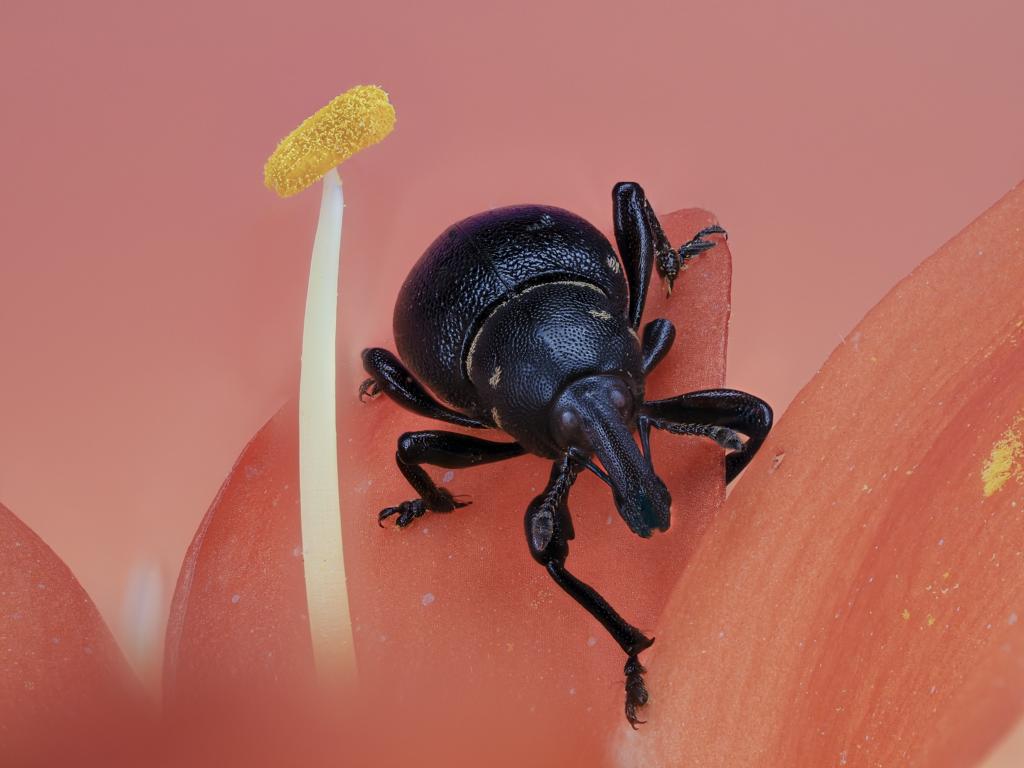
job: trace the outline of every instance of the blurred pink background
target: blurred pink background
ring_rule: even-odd
[[[735,272],[729,384],[765,396],[780,412],[853,324],[901,277],[1024,176],[1024,6],[1012,2],[830,4],[660,3],[630,12],[625,4],[555,3],[498,10],[482,3],[250,3],[22,2],[6,2],[0,32],[0,82],[5,153],[0,246],[0,497],[69,563],[144,676],[155,681],[168,596],[194,530],[241,448],[296,386],[303,303],[318,191],[281,201],[262,187],[262,164],[279,139],[316,108],[356,83],[378,83],[391,93],[399,118],[392,137],[342,167],[347,200],[342,269],[342,352],[351,362],[349,388],[359,379],[357,350],[390,321],[393,298],[410,264],[447,223],[477,210],[517,202],[543,202],[570,208],[611,229],[610,187],[620,179],[638,180],[661,211],[696,205],[713,210],[730,232]]]

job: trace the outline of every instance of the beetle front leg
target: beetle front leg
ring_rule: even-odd
[[[691,434],[710,438],[731,451],[726,457],[726,483],[731,482],[747,465],[761,446],[771,429],[773,421],[772,408],[761,399],[741,391],[726,389],[717,389],[694,392],[662,400],[645,402],[641,407],[641,431],[649,426],[678,434]],[[748,440],[743,444],[735,433],[747,434]]]
[[[556,583],[603,625],[628,656],[624,669],[626,697],[625,712],[627,719],[633,727],[644,722],[637,718],[637,709],[645,705],[649,697],[642,675],[645,671],[637,656],[654,642],[623,619],[596,590],[577,578],[564,567],[569,552],[568,541],[574,538],[571,518],[567,503],[568,492],[580,469],[568,455],[553,466],[549,482],[545,490],[532,501],[525,516],[525,530],[531,554],[536,561],[541,564]]]
[[[421,497],[383,510],[378,514],[378,523],[382,525],[384,520],[397,515],[397,527],[405,527],[429,510],[444,513],[466,506],[470,502],[457,502],[449,491],[438,487],[421,466],[427,464],[447,468],[465,468],[521,456],[525,450],[517,443],[499,443],[461,434],[442,431],[407,432],[399,438],[396,460],[399,470]]]

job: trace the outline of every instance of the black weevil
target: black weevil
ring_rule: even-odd
[[[503,430],[517,442],[495,442],[447,431],[409,432],[398,438],[397,466],[420,497],[380,511],[379,523],[393,516],[402,528],[428,511],[449,512],[465,505],[432,481],[421,465],[461,469],[531,453],[554,460],[548,485],[528,506],[524,528],[531,553],[557,584],[601,623],[626,653],[626,718],[636,727],[636,710],[649,699],[638,654],[654,642],[621,617],[598,593],[565,569],[569,542],[575,536],[566,497],[579,472],[586,467],[611,487],[617,509],[632,532],[643,537],[669,528],[671,495],[653,468],[649,442],[650,428],[710,438],[725,448],[725,480],[729,483],[751,460],[772,426],[772,410],[763,400],[733,389],[704,390],[655,401],[644,401],[645,378],[672,347],[675,326],[664,317],[648,322],[638,336],[652,270],[656,268],[670,289],[685,261],[715,245],[708,237],[725,231],[717,226],[707,227],[677,250],[672,248],[639,184],[623,182],[613,188],[614,228],[620,259],[600,231],[578,216],[556,207],[533,205],[507,207],[480,213],[456,223],[434,241],[410,272],[398,296],[394,317],[395,341],[403,363],[387,350],[372,347],[363,351],[364,367],[371,377],[360,387],[360,397],[382,392],[412,412],[465,427]],[[452,406],[444,406],[427,393],[423,383]]]

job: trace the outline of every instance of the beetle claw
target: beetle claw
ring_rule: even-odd
[[[364,398],[368,398],[372,400],[378,397],[381,393],[381,387],[378,381],[372,377],[364,380],[359,387],[359,398],[361,402],[365,402]]]
[[[414,520],[420,517],[427,511],[427,507],[425,503],[422,499],[413,499],[415,500],[406,501],[395,507],[390,507],[383,510],[378,514],[378,525],[383,528],[385,520],[397,514],[396,527],[403,528],[411,524]]]

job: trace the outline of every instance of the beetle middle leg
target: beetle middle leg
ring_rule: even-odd
[[[627,719],[633,727],[642,722],[637,716],[637,709],[648,702],[648,693],[642,676],[645,670],[638,658],[639,653],[650,647],[653,641],[623,619],[598,592],[569,572],[564,566],[569,553],[568,542],[574,538],[571,518],[567,503],[567,496],[580,467],[567,455],[554,464],[548,484],[542,493],[530,503],[525,518],[525,530],[531,554],[536,561],[541,564],[556,583],[603,625],[627,655],[625,667],[625,712]]]
[[[465,468],[521,456],[525,450],[517,443],[498,443],[462,434],[443,431],[406,432],[399,438],[396,459],[398,469],[421,497],[383,510],[378,514],[378,523],[382,525],[384,520],[397,515],[396,525],[404,528],[427,511],[450,512],[457,508],[467,506],[468,502],[457,502],[449,491],[437,486],[421,465],[428,464],[445,468]]]
[[[643,403],[638,421],[645,454],[649,457],[649,429],[653,427],[677,434],[692,434],[710,438],[731,451],[726,457],[726,483],[731,482],[747,465],[761,446],[771,429],[773,421],[772,408],[761,399],[741,391],[726,389],[714,389],[694,392],[667,399]],[[740,441],[737,432],[749,437],[745,443]]]

